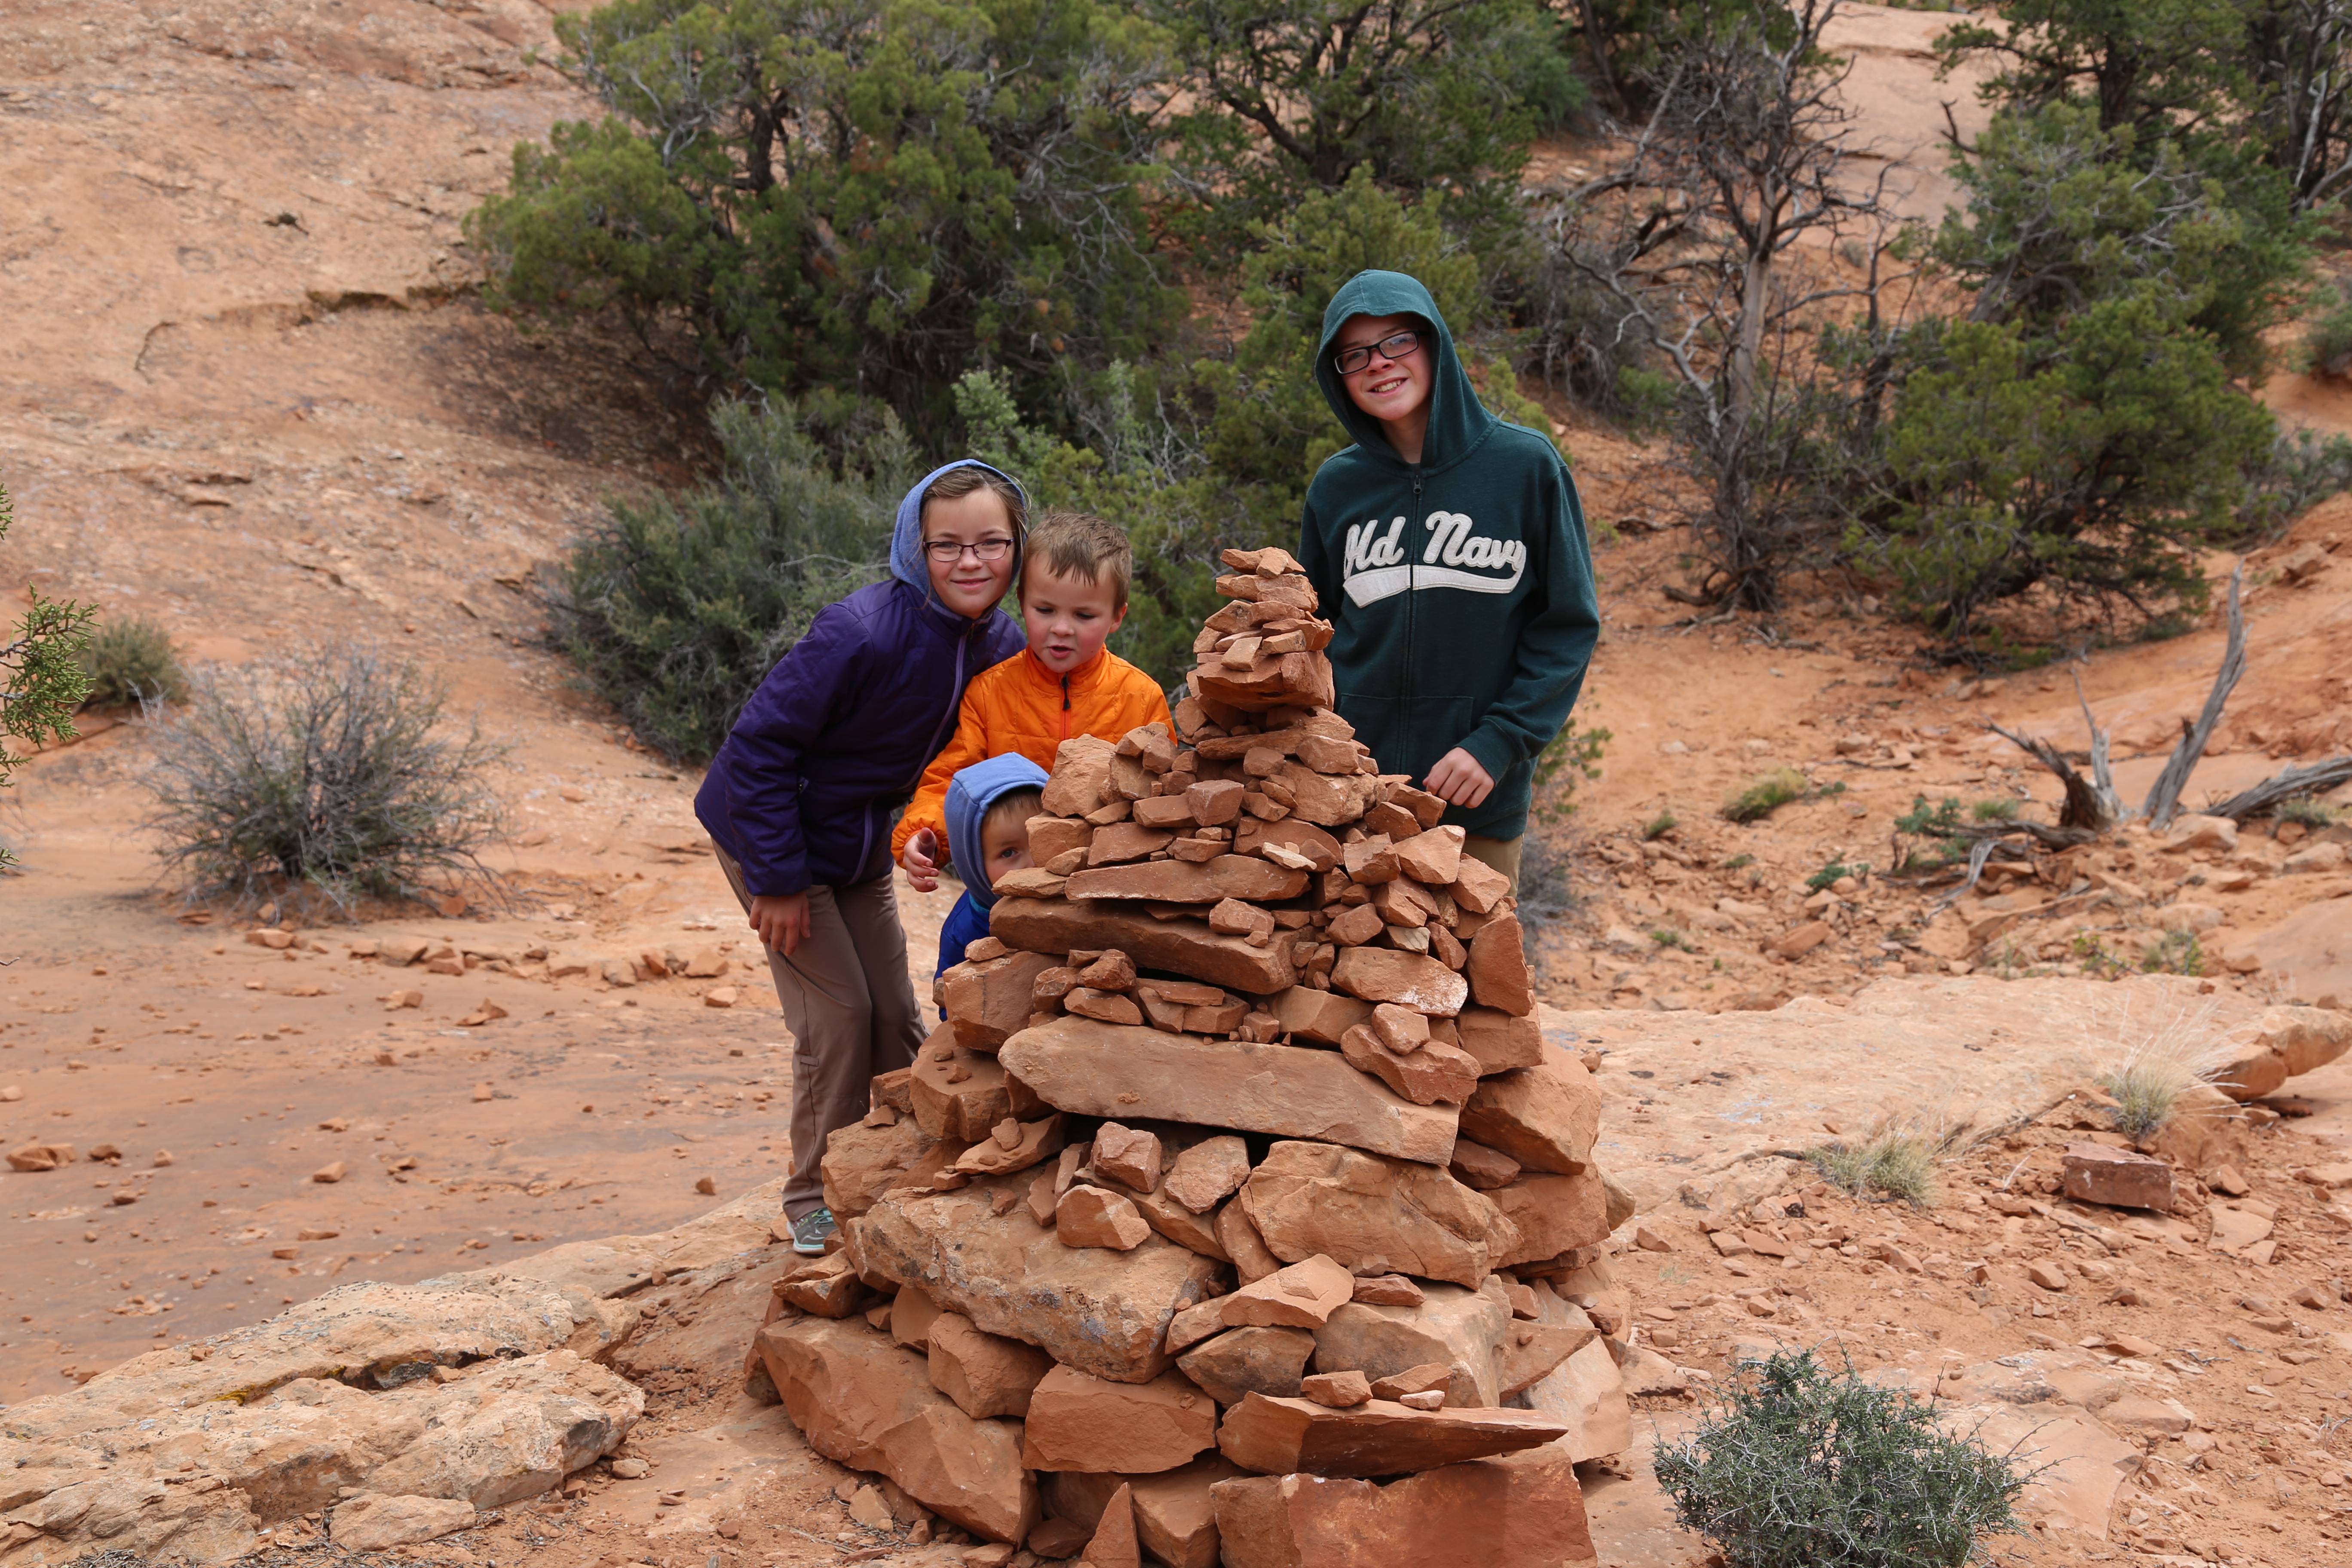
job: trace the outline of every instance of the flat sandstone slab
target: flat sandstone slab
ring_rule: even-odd
[[[1007,898],[998,900],[991,918],[991,932],[1012,947],[1059,955],[1073,949],[1116,948],[1129,954],[1140,969],[1178,974],[1253,995],[1271,995],[1293,986],[1297,977],[1286,943],[1278,941],[1264,948],[1250,946],[1243,937],[1213,933],[1204,919],[1160,920],[1119,901]]]
[[[1038,1346],[1062,1364],[1118,1383],[1146,1383],[1174,1365],[1162,1345],[1168,1321],[1176,1312],[1227,1290],[1225,1266],[1152,1235],[1127,1252],[1068,1247],[1034,1218],[1025,1201],[1014,1201],[1003,1215],[991,1212],[1000,1190],[1024,1197],[1035,1173],[1023,1172],[938,1194],[904,1193],[885,1197],[856,1223],[859,1255],[868,1268],[903,1284],[918,1284],[945,1310],[961,1313],[981,1331]]]
[[[1302,1475],[1268,1476],[1223,1480],[1211,1488],[1224,1568],[1360,1568],[1363,1564],[1412,1564],[1415,1568],[1587,1568],[1597,1561],[1573,1465],[1557,1449],[1444,1466],[1384,1486]]]
[[[1276,1045],[1213,1040],[1066,1016],[1012,1037],[999,1053],[1002,1065],[1045,1103],[1074,1113],[1120,1119],[1158,1119],[1335,1143],[1426,1164],[1445,1165],[1457,1132],[1458,1113],[1454,1106],[1415,1106],[1349,1066],[1335,1052]]]
[[[1494,1408],[1419,1410],[1379,1398],[1348,1409],[1332,1409],[1304,1399],[1273,1398],[1253,1393],[1227,1412],[1219,1432],[1219,1448],[1231,1461],[1261,1474],[1284,1475],[1297,1471],[1329,1477],[1370,1478],[1433,1469],[1441,1466],[1536,1447],[1568,1435],[1568,1423],[1537,1412]]]

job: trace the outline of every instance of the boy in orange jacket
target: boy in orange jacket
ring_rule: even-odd
[[[1130,543],[1118,528],[1091,515],[1055,511],[1033,525],[1024,549],[1020,596],[1027,647],[974,677],[962,698],[956,736],[925,770],[917,794],[894,831],[893,849],[917,891],[936,889],[947,792],[958,771],[988,758],[1016,752],[1050,772],[1061,742],[1084,734],[1116,741],[1139,725],[1172,722],[1164,693],[1145,673],[1104,647],[1126,616],[1132,561]],[[980,869],[963,868],[967,881]]]

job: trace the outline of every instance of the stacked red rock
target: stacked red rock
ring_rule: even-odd
[[[1314,591],[1286,552],[1226,552],[1228,606],[1209,619],[1175,725],[1064,743],[1030,833],[1035,868],[1002,880],[991,931],[937,987],[947,1017],[909,1070],[877,1080],[873,1113],[832,1138],[824,1173],[843,1245],[782,1284],[756,1359],[819,1452],[888,1477],[912,1500],[974,1535],[1053,1555],[1145,1552],[1180,1568],[1322,1562],[1357,1538],[1416,1549],[1442,1519],[1445,1562],[1574,1563],[1591,1558],[1572,1464],[1623,1447],[1630,1434],[1609,1348],[1578,1304],[1613,1218],[1592,1154],[1600,1102],[1580,1059],[1542,1041],[1507,881],[1468,855],[1435,797],[1379,769],[1337,714]]]

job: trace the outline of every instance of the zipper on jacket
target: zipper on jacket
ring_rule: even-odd
[[[1420,541],[1416,537],[1408,555],[1408,589],[1406,596],[1405,672],[1402,684],[1404,700],[1402,717],[1409,727],[1412,721],[1416,670],[1414,652],[1415,608],[1417,597],[1417,572]],[[1421,513],[1423,494],[1422,468],[1417,465],[1412,468],[1412,511],[1417,514]],[[1426,521],[1416,515],[1414,522]]]
[[[1060,724],[1060,739],[1066,741],[1070,736],[1069,729],[1072,706],[1070,685],[1071,675],[1066,672],[1061,679],[1061,685],[1063,700]]]
[[[985,619],[971,624],[958,643],[952,686],[954,700],[950,701],[934,732],[911,780],[902,790],[902,795],[910,798],[919,786],[922,774],[938,753],[949,724],[957,717],[965,683],[963,670],[970,642],[985,625]]]

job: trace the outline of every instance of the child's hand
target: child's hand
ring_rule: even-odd
[[[791,957],[800,943],[808,940],[812,932],[808,894],[804,891],[788,896],[754,896],[748,922],[763,945]]]
[[[1432,769],[1426,778],[1425,788],[1451,804],[1472,809],[1483,803],[1494,787],[1493,778],[1467,751],[1457,747],[1448,752]]]
[[[914,889],[927,893],[935,890],[938,885],[938,866],[939,844],[936,832],[923,827],[911,836],[904,852],[901,863]]]

